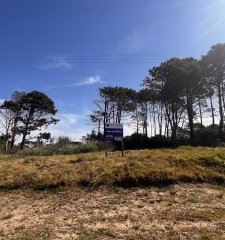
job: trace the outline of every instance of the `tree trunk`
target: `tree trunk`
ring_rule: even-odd
[[[153,136],[153,132],[152,119],[152,115],[153,114],[149,113],[149,117],[150,127],[151,135],[150,133],[151,138]]]
[[[212,119],[212,125],[214,129],[215,126],[215,120],[214,111],[212,99],[212,96],[210,96],[210,103],[211,107]]]
[[[12,133],[11,141],[10,148],[13,149],[14,148],[16,133],[16,128],[18,121],[17,117],[14,121],[14,124],[12,130],[13,128]]]
[[[190,141],[191,145],[194,145],[194,132],[193,117],[194,117],[193,114],[194,116],[193,111],[193,103],[192,96],[187,96],[187,110],[189,123],[190,137]]]
[[[219,107],[220,120],[219,127],[218,136],[222,141],[223,137],[223,124],[224,126],[223,121],[223,112],[222,99],[221,86],[222,85],[218,84],[217,89],[218,89],[218,93]]]
[[[163,113],[163,108],[161,104],[160,105],[160,117],[158,121],[159,121],[159,135],[162,136],[162,128],[163,116],[162,111]]]
[[[178,120],[178,112],[177,108],[176,103],[173,102],[172,105],[172,132],[171,139],[173,146],[176,146],[177,144],[177,136]]]
[[[199,111],[200,117],[200,121],[201,131],[203,128],[203,121],[202,114],[201,101],[199,96],[198,98]]]
[[[25,126],[23,131],[23,135],[20,147],[21,150],[23,150],[25,143],[26,138],[28,131],[29,128],[28,127],[30,123],[30,121],[33,115],[34,111],[34,109],[31,109],[29,115],[29,116],[26,121]]]
[[[9,136],[8,129],[5,136],[5,142],[4,145],[5,143],[4,149],[5,147],[5,151],[7,154],[8,150]]]
[[[223,108],[225,107],[225,103],[224,92],[224,85],[222,82],[221,89],[222,100]]]
[[[27,134],[27,130],[26,128],[23,134],[22,140],[20,145],[20,149],[23,150],[24,147]]]
[[[169,129],[167,128],[169,128],[168,124],[169,125],[167,118],[166,112],[165,114],[165,130],[164,134],[168,140],[169,136]]]
[[[155,105],[153,102],[153,120],[154,132],[154,136],[156,136],[156,116],[155,109]]]
[[[105,138],[105,130],[107,119],[107,111],[106,113],[107,109],[107,105],[106,98],[105,96],[104,107],[104,120],[103,118],[104,124],[104,140]]]
[[[148,137],[148,105],[146,101],[145,108],[145,136]]]

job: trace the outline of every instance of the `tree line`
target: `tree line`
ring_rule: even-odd
[[[133,89],[118,86],[114,87],[108,86],[99,89],[99,98],[94,101],[95,108],[89,118],[96,127],[99,141],[103,135],[105,123],[116,123],[125,122],[134,128],[136,134],[141,134],[146,137],[160,136],[170,141],[172,145],[177,145],[181,139],[185,138],[189,144],[195,145],[201,143],[200,139],[207,130],[209,135],[213,134],[218,141],[225,141],[224,128],[225,94],[225,44],[218,44],[211,47],[207,54],[203,55],[200,59],[188,58],[172,58],[149,70],[149,74],[141,83],[142,88],[139,92]]]
[[[207,54],[203,55],[200,59],[188,58],[172,58],[149,70],[149,74],[140,84],[142,88],[138,91],[133,89],[118,86],[114,87],[110,86],[99,89],[99,97],[94,102],[95,107],[89,117],[91,123],[95,125],[97,134],[88,134],[86,139],[94,139],[100,142],[104,137],[104,128],[107,123],[126,123],[135,130],[136,137],[137,142],[142,142],[142,146],[150,137],[168,141],[174,146],[181,143],[185,143],[195,145],[199,144],[204,145],[205,139],[210,138],[212,143],[221,142],[225,141],[224,117],[225,107],[225,44],[218,44],[211,47]],[[20,91],[15,91],[10,99],[3,102],[0,107],[0,114],[1,132],[0,141],[4,143],[5,150],[14,148],[16,141],[20,141],[20,149],[23,149],[28,136],[33,136],[39,139],[50,139],[50,133],[40,133],[38,136],[36,131],[45,128],[60,121],[54,117],[57,112],[54,103],[48,96],[41,92],[37,91],[26,92]]]

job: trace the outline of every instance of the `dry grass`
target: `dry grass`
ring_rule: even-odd
[[[192,239],[208,239],[220,240],[225,239],[225,191],[222,186],[218,186],[206,184],[179,184],[160,188],[155,187],[126,189],[116,187],[112,188],[102,187],[94,190],[77,188],[73,188],[54,191],[43,191],[39,192],[28,189],[23,190],[5,191],[0,191],[0,199],[1,203],[0,214],[0,239],[4,240],[13,239],[26,240],[67,239],[92,240],[96,239],[101,240],[124,239],[128,240],[147,239],[181,239],[185,240]]]
[[[186,183],[210,183],[225,184],[225,148],[200,148],[182,147],[177,149],[144,150],[140,151],[131,151],[125,152],[125,158],[120,157],[120,152],[110,153],[107,159],[104,158],[104,153],[92,153],[73,155],[66,155],[46,157],[18,157],[2,156],[0,159],[0,189],[6,189],[31,188],[41,190],[62,187],[87,186],[93,188],[103,185],[112,186],[122,186],[124,187],[164,185],[173,184],[181,182]]]

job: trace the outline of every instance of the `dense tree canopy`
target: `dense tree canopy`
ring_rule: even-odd
[[[27,136],[31,134],[32,131],[38,130],[49,125],[58,121],[58,120],[54,117],[57,111],[55,108],[54,103],[48,96],[41,92],[37,91],[33,91],[28,93],[22,92],[15,92],[13,95],[11,100],[5,100],[1,107],[1,112],[7,116],[10,121],[7,125],[7,129],[6,134],[11,137],[6,138],[11,141],[11,149],[14,145],[16,135],[21,135],[22,137],[20,148],[23,149]]]

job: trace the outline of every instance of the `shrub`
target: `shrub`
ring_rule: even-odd
[[[87,143],[83,144],[83,143],[78,145],[70,144],[63,145],[61,144],[51,144],[43,146],[42,145],[34,147],[35,148],[28,148],[21,151],[14,153],[23,156],[49,156],[54,155],[73,154],[77,154],[81,153],[94,152],[98,150],[97,145],[93,143]]]
[[[202,146],[217,146],[219,142],[218,141],[218,133],[217,129],[213,129],[212,127],[209,127],[205,128],[201,129],[203,130],[198,130],[195,134],[196,144]]]
[[[0,154],[4,153],[5,151],[4,145],[0,143]]]
[[[169,139],[168,140],[165,136],[157,135],[155,136],[150,138],[145,136],[141,134],[136,134],[136,133],[124,138],[124,143],[125,149],[139,149],[156,148],[171,147],[172,145]],[[119,149],[120,146],[117,142],[116,144],[117,148],[115,149]]]

